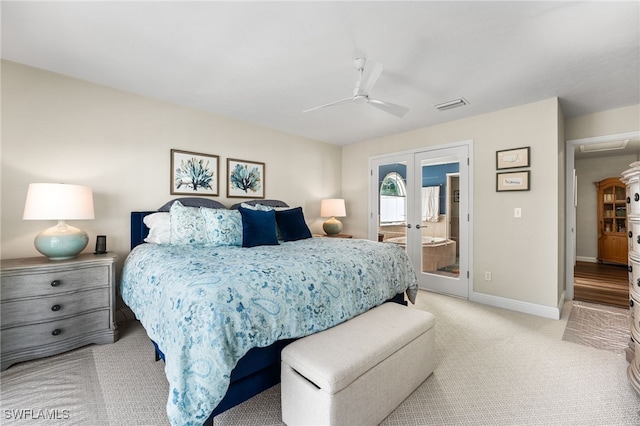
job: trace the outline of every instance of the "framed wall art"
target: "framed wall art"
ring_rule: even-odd
[[[215,196],[219,196],[219,156],[179,150],[171,149],[170,194],[181,195]]]
[[[227,158],[227,198],[247,198],[260,199],[265,198],[265,163]]]
[[[528,167],[530,166],[530,147],[519,148],[499,151],[496,152],[496,166],[497,170],[506,169]]]
[[[498,192],[507,191],[528,191],[530,188],[530,171],[509,172],[497,173],[496,189]]]

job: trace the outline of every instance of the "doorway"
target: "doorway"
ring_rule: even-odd
[[[606,287],[617,287],[616,280],[609,281],[610,274],[605,265],[601,268],[597,268],[597,265],[586,265],[581,262],[590,263],[597,263],[595,254],[584,257],[578,255],[577,240],[579,231],[584,238],[590,231],[594,234],[592,243],[597,245],[595,219],[592,226],[588,226],[586,230],[577,223],[578,209],[578,203],[584,204],[590,196],[582,198],[578,196],[578,180],[583,185],[593,185],[593,181],[603,179],[592,179],[588,182],[576,176],[576,164],[577,151],[584,146],[592,148],[594,160],[598,160],[598,164],[625,155],[624,151],[605,151],[601,148],[618,141],[626,140],[631,148],[635,141],[636,145],[630,151],[626,151],[626,155],[637,156],[639,151],[637,145],[640,133],[636,131],[619,134],[572,140],[566,140],[566,171],[566,202],[565,206],[566,216],[566,230],[565,239],[566,243],[565,276],[565,300],[572,300],[585,295],[577,294],[576,287],[580,285],[579,281],[584,280],[583,275],[587,273],[589,281],[586,285],[592,297],[595,287],[602,287],[598,292],[607,292]],[[612,176],[618,174],[628,167],[629,161],[611,171]],[[595,195],[593,195],[593,215],[596,215],[596,202]],[[604,295],[605,300],[611,297],[617,297],[615,289],[609,296]],[[584,272],[585,268],[589,272]],[[618,271],[618,275],[623,275]]]
[[[419,287],[426,290],[465,298],[469,298],[470,220],[469,208],[470,202],[469,143],[450,146],[429,148],[415,151],[371,157],[371,196],[369,234],[370,239],[398,245],[407,252],[417,273]]]

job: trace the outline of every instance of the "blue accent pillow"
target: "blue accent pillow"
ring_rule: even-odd
[[[302,209],[302,207],[295,208],[284,210],[276,210],[275,214],[276,216],[276,221],[282,235],[284,241],[295,241],[303,239],[312,238],[312,235],[305,221]]]
[[[242,218],[242,247],[253,247],[263,245],[279,245],[276,233],[275,211],[265,211],[255,210],[239,207]]]

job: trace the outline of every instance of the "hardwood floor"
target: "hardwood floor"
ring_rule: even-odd
[[[574,269],[574,300],[579,300],[589,302],[598,303],[629,308],[629,279],[626,265],[622,265],[604,264],[578,261]]]

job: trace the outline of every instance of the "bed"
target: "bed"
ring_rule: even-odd
[[[131,212],[131,251],[125,260],[119,293],[146,330],[165,366],[170,392],[167,402],[167,415],[173,425],[213,424],[213,417],[278,383],[280,379],[280,350],[293,340],[334,326],[387,301],[404,303],[405,297],[413,303],[417,292],[416,275],[405,252],[395,245],[362,240],[312,238],[300,207],[290,209],[284,202],[273,200],[256,200],[227,208],[216,201],[198,198],[183,198],[169,202],[156,211]],[[150,219],[161,216],[163,220],[163,241],[158,241],[159,226]],[[169,218],[170,232],[167,236],[166,223]]]

